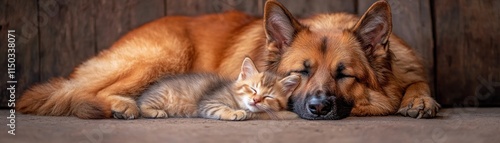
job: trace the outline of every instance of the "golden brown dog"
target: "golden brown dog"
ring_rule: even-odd
[[[69,78],[59,78],[33,87],[22,96],[16,107],[21,113],[62,116],[74,115],[81,118],[107,118],[114,117],[127,118],[140,115],[134,100],[144,88],[159,77],[190,72],[212,72],[233,78],[237,76],[240,64],[246,55],[254,59],[259,70],[267,70],[284,76],[293,73],[302,74],[302,82],[292,95],[290,108],[304,119],[340,119],[349,115],[360,116],[400,114],[418,118],[435,116],[439,106],[431,96],[422,63],[411,48],[391,33],[391,11],[387,2],[381,1],[374,3],[361,18],[348,14],[323,14],[301,20],[295,19],[285,7],[273,0],[269,0],[265,6],[264,19],[258,19],[239,12],[230,12],[194,17],[170,16],[149,23],[130,32],[114,44],[110,49],[103,51],[97,56],[78,66]]]

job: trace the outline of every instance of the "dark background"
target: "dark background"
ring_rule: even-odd
[[[37,83],[44,82],[53,77],[60,76],[68,76],[75,66],[95,55],[101,50],[107,48],[121,36],[132,29],[152,20],[168,15],[195,15],[221,12],[235,9],[257,16],[262,15],[265,0],[122,0],[0,0],[0,58],[0,91],[1,95],[0,107],[6,107],[8,98],[7,83],[7,30],[16,29],[16,61],[17,97],[28,87]],[[500,0],[389,0],[393,14],[393,32],[403,39],[421,55],[425,62],[434,94],[439,103],[447,107],[481,107],[500,106]],[[332,12],[345,12],[362,15],[375,0],[279,0],[297,17],[306,17],[317,13]]]

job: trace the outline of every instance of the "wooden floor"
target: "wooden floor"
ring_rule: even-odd
[[[278,121],[273,120],[233,121],[234,122],[195,118],[145,119],[129,120],[84,120],[73,117],[51,117],[24,115],[18,114],[16,118],[16,136],[6,134],[9,129],[6,125],[8,121],[4,118],[8,114],[6,110],[0,110],[0,115],[4,116],[0,121],[1,127],[0,142],[5,143],[30,143],[34,142],[61,143],[73,142],[82,143],[126,143],[130,142],[161,143],[196,143],[200,142],[221,143],[229,142],[258,143],[275,143],[279,142],[294,143],[316,143],[323,142],[328,143],[357,142],[390,143],[394,142],[417,143],[500,143],[500,137],[497,133],[500,129],[500,108],[455,108],[442,110],[435,119],[416,119],[399,116],[365,117],[351,117],[341,120],[330,121],[287,120]]]
[[[75,66],[95,55],[100,51],[107,48],[121,36],[132,29],[152,20],[169,15],[195,15],[221,12],[229,10],[240,10],[256,16],[262,15],[265,0],[129,0],[125,2],[117,0],[95,0],[85,1],[63,0],[0,0],[0,40],[7,41],[7,30],[16,30],[16,67],[14,80],[18,80],[16,95],[20,96],[24,90],[35,83],[44,82],[53,77],[67,76]],[[500,47],[500,0],[390,0],[393,16],[393,32],[403,39],[421,55],[427,67],[430,82],[438,102],[449,107],[476,106],[500,106]],[[361,15],[375,0],[279,0],[297,17],[307,17],[317,13],[338,12],[346,12]],[[10,85],[5,82],[9,78],[6,74],[8,61],[4,58],[7,54],[2,41],[0,55],[0,71],[4,71],[0,76],[0,89],[5,89]],[[8,90],[1,90],[0,108],[6,106]]]

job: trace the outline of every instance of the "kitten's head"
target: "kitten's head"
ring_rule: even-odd
[[[244,59],[239,76],[235,84],[237,96],[239,96],[246,109],[252,112],[272,111],[276,111],[285,110],[287,106],[288,99],[301,80],[299,75],[292,75],[282,78],[279,77],[272,73],[268,72],[259,72],[250,58],[248,57]]]

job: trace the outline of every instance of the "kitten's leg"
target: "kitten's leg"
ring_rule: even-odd
[[[150,109],[141,109],[141,116],[145,118],[168,118],[168,116],[166,112],[164,110],[154,109],[148,108]]]
[[[206,118],[222,120],[226,120],[237,121],[246,120],[251,117],[249,116],[248,116],[247,112],[243,110],[235,110],[231,108],[226,105],[220,104],[205,104],[207,105],[203,105],[199,108],[201,109],[199,115],[205,118]]]
[[[414,83],[409,86],[406,90],[405,94],[403,97],[398,113],[402,114],[404,116],[409,116],[415,118],[428,118],[435,117],[440,107],[440,105],[432,98],[430,93],[430,89],[427,83],[423,82],[417,82],[419,83]]]
[[[145,118],[168,118],[168,115],[165,110],[161,109],[158,109],[153,106],[146,104],[141,104],[140,106],[141,116]]]
[[[251,115],[250,119],[263,120],[286,120],[299,119],[299,117],[296,113],[289,111],[276,111],[278,112],[266,113],[268,112],[250,113]]]

